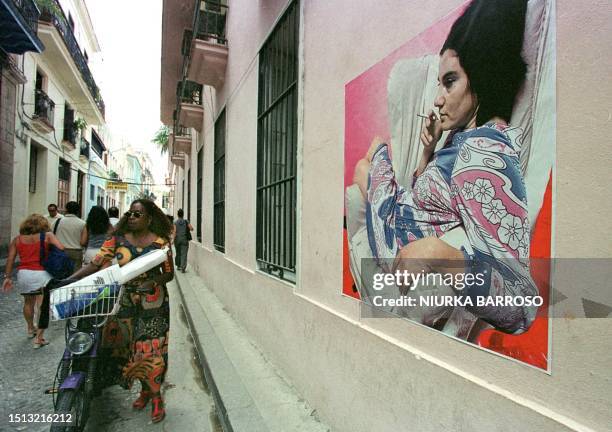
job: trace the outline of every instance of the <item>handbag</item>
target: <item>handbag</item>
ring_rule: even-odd
[[[68,277],[73,273],[74,265],[72,261],[65,252],[50,244],[48,252],[45,257],[44,239],[45,241],[45,232],[40,232],[40,262],[44,269],[56,279],[63,279]]]
[[[189,221],[187,220],[185,220],[186,228],[185,226],[186,236],[187,241],[189,241],[193,240],[193,238],[190,230],[189,229]]]

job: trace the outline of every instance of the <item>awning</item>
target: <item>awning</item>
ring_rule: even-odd
[[[20,0],[21,9],[15,4],[15,0],[0,0],[0,48],[8,53],[18,54],[22,54],[27,51],[34,51],[39,53],[44,50],[44,46],[36,34],[35,27],[39,13],[32,0]],[[22,10],[28,14],[29,22],[23,15]]]

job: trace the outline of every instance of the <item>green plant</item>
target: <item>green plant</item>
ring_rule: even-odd
[[[35,0],[35,2],[41,12],[47,12],[58,17],[62,17],[62,12],[58,4],[53,0]]]
[[[170,130],[166,125],[162,125],[155,134],[151,142],[155,144],[159,147],[161,154],[165,154],[168,150],[169,146],[169,138]]]
[[[84,128],[85,130],[87,126],[88,125],[85,119],[78,117],[80,118],[75,119],[73,123],[74,128],[80,131],[81,132],[83,132]]]

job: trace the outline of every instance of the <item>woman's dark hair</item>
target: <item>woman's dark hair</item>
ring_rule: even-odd
[[[144,208],[146,212],[151,218],[151,222],[148,228],[150,231],[167,240],[170,240],[170,234],[172,230],[172,226],[167,216],[162,211],[153,201],[146,199],[137,199],[131,203],[130,207],[137,203],[141,204]],[[127,226],[128,218],[124,215],[117,224],[116,231],[119,234],[125,234],[128,230]]]
[[[184,209],[179,209],[177,213],[177,214],[179,218],[183,218],[184,213],[183,210]]]
[[[108,209],[108,213],[109,217],[114,217],[118,218],[119,216],[119,210],[117,207],[113,206]]]
[[[90,211],[87,217],[86,224],[89,235],[93,235],[106,234],[109,228],[110,221],[109,217],[106,211],[103,207],[99,206],[93,206]]]
[[[448,48],[456,51],[460,62],[468,77],[471,89],[477,96],[479,105],[476,122],[479,126],[496,116],[509,122],[516,96],[525,77],[526,65],[521,55],[524,34],[527,0],[473,0],[453,25],[440,53],[441,56]]]

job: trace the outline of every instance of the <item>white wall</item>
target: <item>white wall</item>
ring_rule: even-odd
[[[214,116],[227,102],[226,183],[226,255],[212,250],[212,118],[206,117],[204,127],[205,162],[204,245],[192,244],[189,261],[272,360],[279,365],[333,430],[361,431],[438,430],[507,431],[519,429],[532,431],[611,430],[612,416],[609,343],[612,337],[610,320],[555,320],[552,329],[551,375],[486,352],[403,320],[360,319],[358,302],[340,295],[342,282],[342,249],[344,102],[344,84],[463,3],[458,0],[443,0],[433,3],[420,0],[397,2],[303,1],[303,129],[299,145],[300,181],[298,284],[294,287],[255,270],[255,216],[257,51],[286,1],[255,2],[244,0],[231,3],[228,25],[229,57],[226,85],[216,94]],[[556,248],[558,256],[612,257],[612,245],[600,233],[612,231],[612,200],[607,199],[612,150],[603,125],[609,123],[610,86],[602,81],[601,70],[610,70],[611,57],[603,55],[610,43],[611,23],[602,13],[606,2],[575,3],[559,0],[558,33],[558,90]],[[196,157],[189,159],[193,171],[191,217],[195,221]],[[604,182],[591,173],[608,173]],[[585,220],[597,229],[584,231]],[[579,209],[599,209],[585,214]]]

